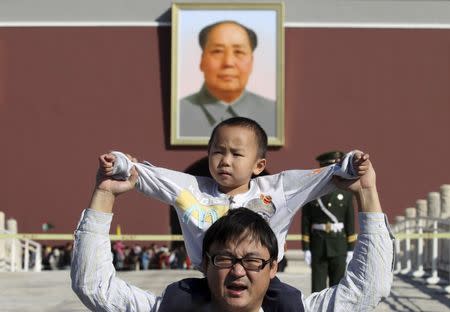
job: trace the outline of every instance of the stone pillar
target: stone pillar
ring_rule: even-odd
[[[431,247],[431,277],[427,279],[427,284],[437,284],[440,280],[438,276],[438,239],[433,237]],[[428,214],[430,218],[440,218],[440,194],[437,192],[430,192],[427,199],[428,209]],[[437,220],[432,220],[432,233],[437,235],[438,231],[438,224]]]
[[[6,258],[5,260],[6,254],[6,247],[5,240],[7,239],[0,239],[0,272],[2,272],[6,271],[6,262],[5,264]],[[0,234],[6,233],[5,232],[5,213],[0,211]]]
[[[440,191],[441,211],[441,218],[450,218],[450,184],[445,184],[441,186]]]
[[[411,273],[412,265],[411,239],[407,236],[415,232],[416,214],[416,210],[414,207],[410,207],[405,209],[405,215],[406,219],[405,224],[405,232],[406,236],[405,241],[405,248],[404,252],[405,262],[406,267],[400,272],[403,274],[407,274]]]
[[[424,251],[425,253],[424,244],[424,239],[420,236],[417,241],[416,264],[417,269],[411,274],[416,277],[421,277],[425,275],[424,266]],[[416,206],[417,228],[417,232],[419,235],[423,234],[423,229],[426,223],[424,219],[420,219],[427,216],[427,203],[425,199],[421,199],[416,201]]]
[[[446,184],[441,186],[440,190],[441,208],[441,218],[446,219],[450,222],[450,184]],[[448,279],[450,282],[450,239],[442,239],[442,250],[440,260],[441,261],[443,270],[448,273]],[[450,232],[450,225],[446,225],[442,228],[446,233]],[[446,293],[450,293],[450,285],[445,288]]]
[[[395,241],[395,251],[396,255],[395,256],[396,262],[395,267],[394,274],[398,274],[402,271],[402,267],[403,253],[401,249],[401,242],[398,238]],[[396,215],[395,220],[394,230],[396,234],[401,233],[404,231],[404,223],[405,217],[403,216],[397,216]]]
[[[20,242],[20,240],[15,238],[10,238],[12,239],[8,239],[9,243],[9,256],[10,262],[11,272],[20,271],[22,267],[22,250]],[[15,234],[18,233],[18,229],[17,222],[15,219],[8,219],[6,223],[7,230],[11,233]],[[8,251],[8,247],[7,245],[7,249]]]

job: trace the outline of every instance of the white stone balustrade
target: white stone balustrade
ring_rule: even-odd
[[[445,292],[450,293],[450,194],[450,184],[440,186],[440,192],[430,192],[427,196],[427,200],[420,199],[416,201],[415,207],[410,207],[405,209],[405,216],[397,216],[393,228],[394,232],[402,234],[401,239],[396,241],[395,246],[396,257],[397,261],[395,265],[395,275],[399,273],[418,278],[422,277],[426,277],[425,284],[435,285],[445,283]]]

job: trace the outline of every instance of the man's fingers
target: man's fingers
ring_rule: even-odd
[[[129,178],[129,182],[134,186],[135,186],[138,180],[138,173],[135,167],[136,166],[133,166],[130,172],[131,174]]]
[[[138,159],[133,156],[130,154],[125,154],[129,160],[131,160],[133,162],[138,162]]]

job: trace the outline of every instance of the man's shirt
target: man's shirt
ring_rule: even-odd
[[[181,136],[194,137],[209,137],[213,129],[217,124],[226,119],[239,116],[252,118],[260,124],[266,132],[268,136],[276,136],[276,105],[275,101],[268,99],[254,93],[245,90],[240,97],[231,103],[226,103],[216,98],[209,93],[204,85],[200,91],[184,98],[180,100],[179,107],[179,123],[180,127],[179,132]]]
[[[111,245],[109,234],[113,214],[87,209],[83,212],[75,233],[75,240],[71,274],[72,288],[86,306],[93,311],[146,311],[157,312],[161,303],[162,297],[136,287],[127,283],[116,276],[116,272],[112,263]],[[352,260],[345,275],[339,284],[302,299],[306,311],[314,312],[329,311],[372,311],[382,297],[388,296],[392,282],[393,252],[393,236],[389,230],[386,216],[381,213],[359,213],[360,232]],[[206,312],[210,307],[205,307]]]

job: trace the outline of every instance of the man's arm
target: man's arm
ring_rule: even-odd
[[[112,218],[112,211],[116,196],[133,188],[138,175],[133,171],[132,175],[128,181],[116,181],[99,176],[89,205],[90,209],[84,210],[76,230],[73,257],[71,269],[72,288],[86,307],[93,311],[154,311],[159,298],[134,286],[128,284],[115,276],[116,272],[112,263],[111,244],[109,237],[109,231]]]
[[[344,276],[338,285],[332,287],[311,295],[305,300],[306,311],[372,311],[383,297],[388,296],[392,282],[393,242],[393,237],[389,230],[389,226],[386,217],[382,212],[375,181],[375,173],[372,167],[367,154],[362,154],[360,159],[361,179],[354,181],[337,181],[338,185],[353,192],[361,212],[359,216],[361,229],[352,259]]]

